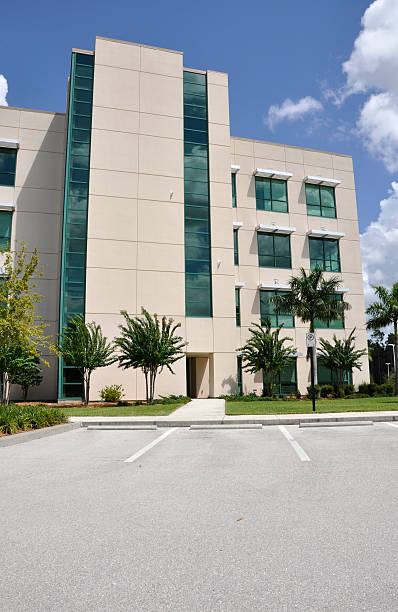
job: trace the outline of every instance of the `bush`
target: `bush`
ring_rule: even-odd
[[[182,402],[186,403],[190,401],[190,398],[186,396],[182,395],[171,395],[166,397],[160,396],[161,398],[158,400],[154,400],[155,402],[156,403],[165,405],[174,403],[178,402]]]
[[[334,396],[336,399],[340,399],[345,398],[345,393],[343,388],[338,386],[339,385],[335,385],[334,388]]]
[[[322,398],[326,398],[329,395],[333,395],[334,393],[334,388],[333,386],[329,384],[324,384],[326,385],[322,385],[320,390],[320,394]]]
[[[368,394],[364,393],[355,393],[353,394],[347,395],[346,394],[345,399],[354,399],[367,398],[371,397]]]
[[[301,395],[302,397],[300,390],[297,388],[295,395],[296,399],[301,399]]]
[[[9,406],[0,406],[0,433],[7,434],[12,434],[18,431],[25,430],[43,428],[68,421],[62,411],[58,406],[34,405],[19,406],[11,403]]]
[[[394,395],[394,385],[390,383],[385,383],[380,385],[379,385],[377,390],[377,394],[386,396],[390,396]]]
[[[320,385],[314,385],[315,394],[315,398],[319,398],[320,396]],[[312,388],[310,384],[308,387],[307,385],[307,394],[309,399],[312,399]]]
[[[345,396],[346,395],[351,395],[355,393],[355,388],[353,384],[347,384],[344,389]]]
[[[358,393],[360,394],[364,394],[369,395],[368,392],[368,383],[360,383],[358,387]]]
[[[119,402],[124,395],[124,390],[122,385],[109,385],[100,390],[100,395],[101,399],[105,402]]]

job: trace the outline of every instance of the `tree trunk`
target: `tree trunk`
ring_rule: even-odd
[[[394,322],[394,354],[395,376],[395,396],[398,396],[398,379],[397,370],[398,348],[398,322],[396,319]]]
[[[90,386],[90,381],[91,373],[89,372],[90,373],[86,373],[84,379],[84,404],[87,406],[89,402]]]
[[[24,386],[23,389],[23,401],[26,402],[27,400],[27,399],[29,388],[28,386]]]
[[[152,386],[152,390],[151,394],[152,398],[152,402],[154,401],[155,389],[156,373],[156,369],[154,372],[153,370]]]
[[[7,373],[5,373],[4,378],[4,383],[3,381],[4,389],[4,404],[8,406],[10,402],[10,387],[9,378]]]

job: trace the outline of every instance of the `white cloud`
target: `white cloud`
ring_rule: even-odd
[[[0,74],[0,107],[1,105],[5,106],[9,106],[8,105],[6,98],[8,91],[8,85],[7,80],[4,76],[4,75]]]
[[[284,100],[280,106],[274,105],[270,106],[267,117],[264,120],[271,130],[279,123],[284,120],[291,121],[302,119],[306,115],[321,111],[323,109],[323,105],[317,100],[310,96],[306,96],[295,102],[288,98]]]
[[[398,182],[392,182],[392,187],[387,198],[381,201],[379,213],[377,220],[372,222],[361,236],[361,246],[363,267],[365,298],[367,304],[374,299],[374,294],[370,285],[379,284],[389,287],[395,282],[397,277],[398,263]]]
[[[347,96],[357,93],[370,93],[369,97],[361,109],[357,124],[358,132],[368,150],[382,161],[390,172],[398,170],[398,0],[375,0],[365,12],[362,18],[362,29],[356,40],[350,57],[343,65],[343,70],[346,76],[346,83],[343,89],[336,92],[334,102],[340,104]]]

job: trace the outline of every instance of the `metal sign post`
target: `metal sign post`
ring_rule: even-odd
[[[306,343],[307,347],[310,351],[311,357],[311,385],[312,405],[312,409],[315,413],[316,409],[315,394],[314,381],[315,377],[314,366],[314,361],[316,346],[316,338],[315,333],[311,332],[306,334]]]

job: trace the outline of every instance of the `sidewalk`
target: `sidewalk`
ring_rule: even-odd
[[[156,425],[160,427],[188,427],[192,425],[214,425],[231,424],[244,425],[252,424],[273,425],[288,425],[312,422],[377,421],[398,421],[398,411],[383,411],[332,413],[281,414],[263,415],[239,415],[229,416],[225,415],[225,400],[217,399],[195,399],[166,416],[138,416],[102,417],[94,416],[70,417],[69,422],[80,422],[83,427],[90,425],[124,425],[128,424],[145,425]]]

